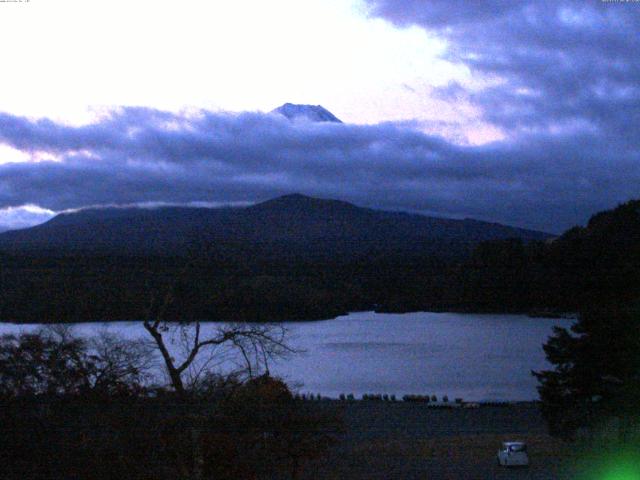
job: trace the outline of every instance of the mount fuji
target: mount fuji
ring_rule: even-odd
[[[286,103],[281,106],[271,111],[271,113],[277,113],[282,115],[291,120],[302,118],[315,122],[326,122],[343,123],[338,118],[329,111],[320,105],[311,105]]]

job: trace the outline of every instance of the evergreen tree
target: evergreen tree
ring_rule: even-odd
[[[640,306],[640,302],[609,302],[602,302],[585,309],[571,329],[556,327],[544,348],[548,361],[555,366],[553,370],[533,372],[540,383],[538,389],[542,403],[542,410],[552,434],[570,440],[582,428],[592,431],[614,418],[618,418],[621,423],[620,433],[624,440],[629,429],[630,422],[640,414]]]

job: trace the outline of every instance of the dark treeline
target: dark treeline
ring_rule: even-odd
[[[3,256],[0,274],[0,318],[6,321],[31,322],[66,322],[96,320],[126,320],[148,318],[150,304],[171,289],[174,298],[164,317],[182,321],[200,319],[263,321],[330,318],[350,311],[372,309],[382,305],[407,310],[419,309],[435,298],[446,263],[429,257],[407,256],[361,259],[345,262],[338,260],[311,261],[304,259],[265,260],[244,254],[232,255],[223,259],[154,256],[136,257],[70,254],[65,256],[23,255]]]
[[[553,241],[525,245],[517,240],[483,243],[475,250],[470,260],[459,266],[453,277],[452,291],[457,289],[461,303],[473,309],[551,312],[578,312],[593,304],[635,298],[640,292],[640,201],[631,201],[611,210],[594,215],[585,228],[577,227],[569,230]]]
[[[0,337],[0,449],[3,479],[41,479],[74,478],[90,479],[261,478],[297,478],[309,461],[323,455],[338,438],[342,427],[337,411],[322,410],[322,406],[296,400],[285,383],[266,374],[248,377],[233,373],[225,375],[207,372],[180,394],[169,386],[151,383],[152,355],[145,343],[104,335],[96,338],[74,337],[68,331],[59,328],[15,336],[7,335]]]
[[[536,372],[543,414],[548,422],[550,433],[568,440],[583,439],[597,452],[609,451],[616,455],[634,450],[640,437],[640,410],[638,402],[640,391],[640,233],[640,202],[634,201],[594,216],[586,227],[573,229],[541,251],[533,266],[546,276],[530,277],[530,284],[552,308],[573,309],[580,315],[570,328],[555,327],[553,334],[544,345],[544,351],[552,369]],[[531,249],[523,249],[516,257],[531,254]]]
[[[257,321],[329,318],[350,311],[372,309],[380,311],[454,310],[463,311],[545,313],[578,311],[585,302],[621,291],[632,291],[640,285],[640,230],[639,201],[633,201],[594,216],[585,228],[574,228],[552,241],[499,240],[480,243],[471,253],[446,254],[446,245],[439,243],[440,254],[419,249],[397,251],[371,246],[355,254],[344,255],[319,252],[315,256],[296,249],[262,247],[265,251],[240,245],[210,248],[206,255],[197,252],[183,255],[108,255],[99,252],[73,251],[64,254],[28,251],[3,254],[0,258],[0,318],[6,321],[39,322],[140,319],[149,317],[149,304],[171,288],[175,297],[165,317],[172,319],[252,320]]]

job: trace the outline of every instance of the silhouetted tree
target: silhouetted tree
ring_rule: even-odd
[[[197,383],[200,375],[206,373],[209,365],[218,366],[231,356],[241,361],[241,370],[250,378],[269,370],[269,361],[275,358],[284,356],[294,351],[286,342],[286,331],[284,327],[272,324],[226,323],[214,327],[204,334],[201,322],[173,323],[155,320],[144,322],[144,326],[151,336],[161,355],[173,389],[180,396],[185,396],[191,384]]]
[[[553,335],[544,346],[547,358],[555,369],[533,373],[540,383],[538,388],[542,404],[542,409],[552,434],[565,438],[573,438],[579,429],[594,431],[600,425],[616,417],[621,421],[620,434],[625,438],[629,423],[640,414],[640,314],[640,302],[619,301],[600,302],[585,309],[571,329],[556,327]]]
[[[287,330],[280,324],[232,323],[220,323],[204,332],[201,321],[170,322],[166,318],[166,313],[174,298],[174,292],[190,266],[188,264],[167,291],[159,305],[154,305],[153,298],[143,325],[150,335],[161,356],[172,387],[178,396],[185,397],[190,385],[184,385],[187,381],[192,385],[197,384],[201,375],[209,373],[209,365],[218,366],[230,357],[235,360],[239,359],[242,371],[250,378],[269,371],[269,363],[272,359],[285,356],[296,351],[286,343]]]
[[[139,342],[123,339],[111,334],[103,333],[97,337],[90,339],[74,337],[69,327],[59,326],[41,330],[34,333],[25,333],[18,335],[3,335],[0,339],[0,395],[6,397],[87,395],[91,393],[110,394],[141,390],[145,379],[151,366],[151,352]]]

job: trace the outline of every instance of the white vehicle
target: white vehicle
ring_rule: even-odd
[[[497,461],[500,466],[529,466],[529,460],[527,452],[527,445],[523,442],[517,442],[504,442],[497,454]]]

